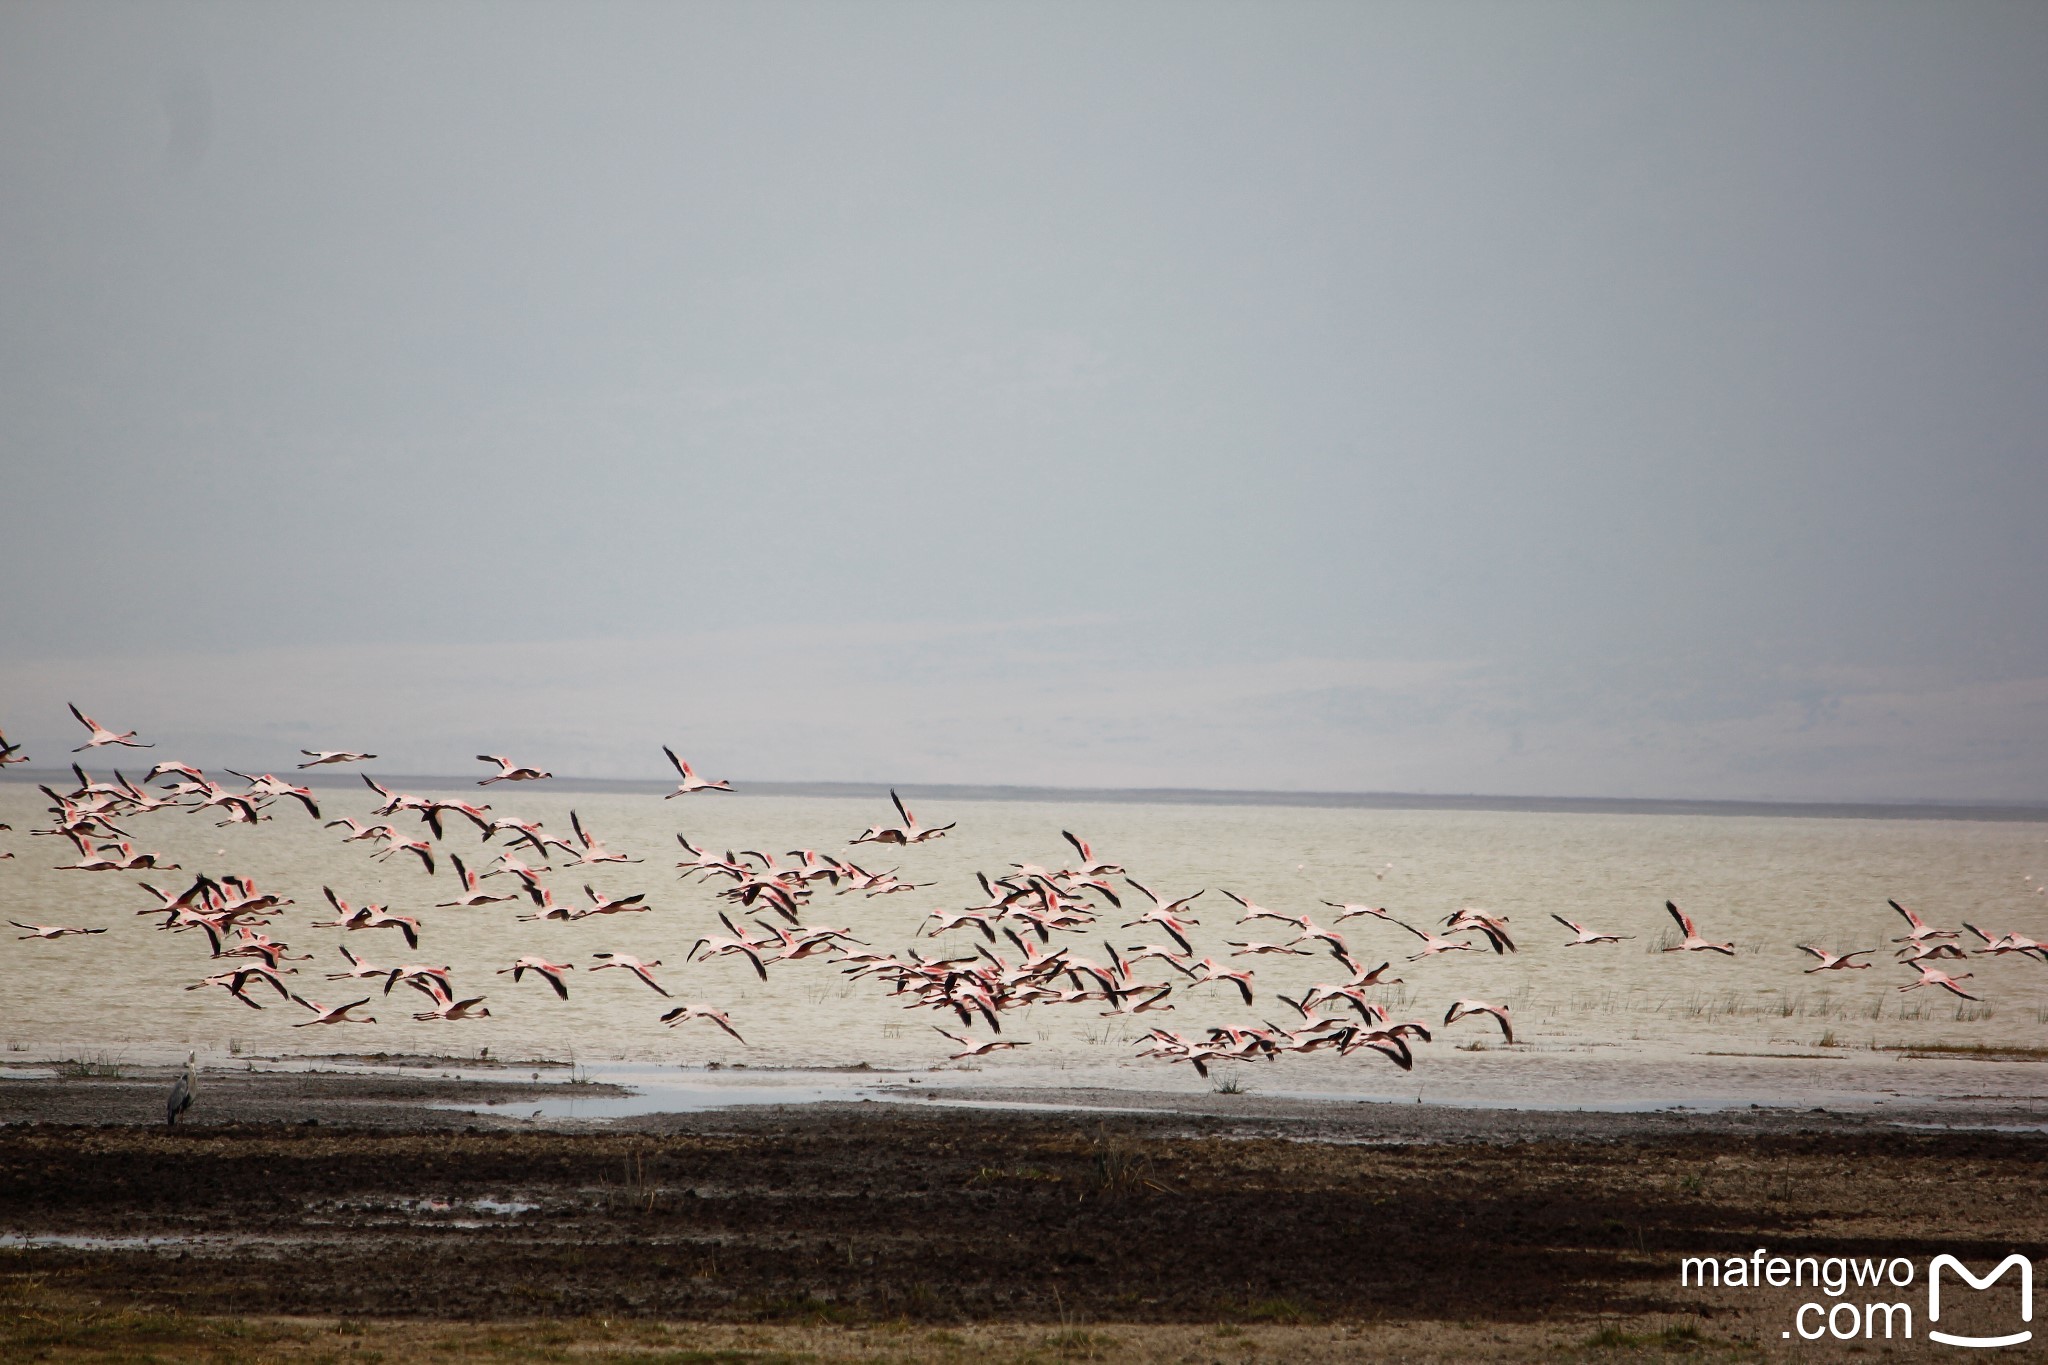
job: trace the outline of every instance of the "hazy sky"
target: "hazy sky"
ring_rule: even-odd
[[[300,745],[372,747],[407,771],[456,771],[484,747],[571,773],[658,776],[668,741],[720,776],[1687,796],[2048,798],[2048,6],[2033,4],[1122,4],[8,3],[0,17],[0,726],[45,761],[73,743],[67,699],[192,761],[278,764]]]

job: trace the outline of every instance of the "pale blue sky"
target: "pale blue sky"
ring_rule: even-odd
[[[2048,799],[2048,7],[1970,4],[498,4],[66,4],[0,7],[0,727],[56,753],[72,698],[201,761],[272,762],[302,742],[395,750],[411,770],[459,767],[482,745],[592,776],[655,773],[665,739],[735,776],[1696,796]]]

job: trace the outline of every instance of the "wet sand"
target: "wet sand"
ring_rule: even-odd
[[[694,1322],[700,1332],[762,1331],[754,1347],[866,1358],[858,1337],[893,1325],[911,1335],[872,1352],[936,1359],[955,1349],[932,1331],[992,1333],[979,1352],[1241,1359],[1262,1332],[1303,1358],[1357,1351],[1356,1330],[1371,1329],[1380,1353],[1454,1359],[1584,1347],[1597,1336],[1775,1352],[1784,1297],[1680,1288],[1680,1256],[1817,1255],[2041,1254],[2048,1141],[2029,1112],[1871,1113],[1734,1109],[1705,1113],[1558,1113],[1207,1096],[1176,1111],[1125,1093],[1036,1096],[1040,1103],[1118,1102],[1118,1110],[968,1107],[964,1088],[936,1100],[725,1109],[590,1123],[434,1108],[499,1100],[508,1111],[562,1089],[506,1067],[504,1079],[451,1082],[426,1063],[405,1074],[209,1073],[195,1122],[167,1132],[158,1117],[165,1077],[11,1079],[0,1086],[0,1268],[54,1314],[53,1299],[241,1319]],[[1117,1345],[1046,1346],[1047,1333],[1114,1330]],[[794,1343],[829,1326],[837,1346]]]

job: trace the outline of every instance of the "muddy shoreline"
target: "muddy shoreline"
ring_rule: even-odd
[[[773,1110],[795,1124],[832,1122],[826,1115],[849,1104],[925,1110],[967,1107],[991,1114],[1066,1116],[1076,1121],[1124,1117],[1211,1123],[1244,1133],[1342,1143],[1483,1143],[1630,1139],[1671,1135],[1978,1131],[2048,1135],[2048,1097],[2037,1096],[2042,1062],[1985,1063],[1982,1085],[1946,1098],[1896,1096],[1883,1104],[1833,1102],[1808,1106],[1742,1103],[1683,1106],[1494,1107],[1273,1093],[988,1085],[963,1074],[931,1073],[918,1077],[860,1067],[835,1071],[676,1073],[690,1090],[666,1113],[659,1092],[643,1105],[608,1104],[635,1096],[634,1080],[605,1080],[559,1062],[377,1054],[257,1060],[202,1070],[201,1101],[181,1122],[192,1129],[234,1124],[338,1125],[360,1129],[684,1133]],[[22,1124],[159,1126],[174,1067],[123,1065],[100,1075],[74,1062],[0,1067],[0,1133]],[[846,1103],[804,1103],[809,1082],[820,1083]],[[789,1103],[777,1103],[778,1085],[788,1085]]]
[[[1210,1096],[1193,1112],[975,1108],[942,1100],[735,1108],[592,1123],[451,1111],[434,1105],[502,1101],[509,1110],[562,1088],[509,1072],[501,1079],[454,1081],[427,1074],[209,1073],[198,1121],[169,1132],[156,1120],[160,1079],[18,1078],[0,1085],[0,1257],[9,1273],[100,1300],[193,1313],[432,1319],[621,1318],[726,1322],[1485,1322],[1529,1326],[1609,1315],[1677,1315],[1738,1329],[1769,1305],[1680,1288],[1672,1272],[1680,1255],[1745,1255],[1761,1244],[1787,1255],[2041,1252],[2040,1200],[2048,1193],[2048,1140],[2035,1113],[1961,1112],[1974,1129],[1900,1126],[1942,1117],[1740,1109],[1700,1113],[1509,1112],[1399,1105],[1313,1106],[1242,1096]]]

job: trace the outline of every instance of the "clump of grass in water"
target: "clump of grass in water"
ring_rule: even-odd
[[[55,1064],[59,1076],[69,1079],[91,1078],[106,1079],[120,1079],[123,1074],[119,1058],[106,1053],[96,1053],[85,1057],[66,1059]]]
[[[1830,1029],[1822,1034],[1815,1045],[1820,1048],[1836,1048],[1842,1046],[1834,1030]]]
[[[1239,1077],[1230,1076],[1222,1079],[1212,1086],[1213,1093],[1229,1095],[1244,1094],[1247,1088]]]
[[[1142,1155],[1124,1148],[1109,1148],[1096,1153],[1093,1185],[1097,1192],[1104,1195],[1120,1195],[1134,1192],[1146,1184],[1144,1174],[1147,1164]]]
[[[1151,1162],[1140,1146],[1127,1138],[1112,1138],[1105,1129],[1093,1142],[1094,1160],[1089,1179],[1090,1189],[1100,1197],[1117,1197],[1140,1194],[1149,1189],[1163,1193],[1175,1193],[1151,1178]]]
[[[616,1191],[607,1178],[600,1176],[600,1184],[606,1209],[613,1210],[615,1193],[620,1205],[626,1209],[652,1213],[662,1191],[648,1175],[645,1151],[636,1150],[624,1157],[624,1183]]]
[[[594,1084],[594,1081],[588,1070],[577,1062],[575,1051],[571,1049],[567,1065],[570,1072],[566,1084],[579,1086]]]

